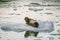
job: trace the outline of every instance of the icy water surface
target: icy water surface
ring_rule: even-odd
[[[44,1],[43,2],[35,1],[33,0],[33,1],[28,1],[28,0],[25,1],[11,1],[11,2],[4,3],[0,5],[0,40],[60,40],[60,6],[58,2],[56,4],[55,2],[50,2],[48,3],[48,2],[46,2],[44,3]],[[51,30],[51,28],[53,28],[54,30],[51,31],[51,32],[39,32],[38,36],[37,37],[31,36],[27,38],[24,37],[24,34],[25,34],[26,30],[21,30],[24,29],[24,26],[25,28],[27,27],[27,29],[30,29],[30,30],[32,29],[32,30],[38,30],[31,27],[28,27],[27,25],[25,25],[25,21],[24,21],[24,18],[27,16],[28,17],[32,18],[32,19],[36,19],[37,21],[46,22],[47,20],[48,22],[51,21],[54,24],[54,27],[50,27],[51,25],[49,23],[46,24],[47,27],[44,27]],[[43,25],[44,23],[41,23],[40,27],[42,25],[42,27],[45,26]],[[7,30],[4,31],[5,27],[8,27],[6,28]],[[2,31],[2,27],[4,27]],[[4,24],[4,23],[6,23]],[[48,26],[50,26],[48,27]],[[5,26],[4,25],[5,25]],[[26,26],[26,27],[25,27]],[[20,28],[20,29],[19,29]]]

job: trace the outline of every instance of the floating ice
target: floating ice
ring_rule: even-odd
[[[27,5],[23,5],[25,6],[32,7],[39,7],[41,5],[38,3],[31,3]]]
[[[50,21],[39,21],[39,27],[37,28],[32,27],[26,24],[18,23],[1,23],[0,25],[2,30],[7,31],[13,31],[18,32],[27,31],[31,31],[44,32],[52,32],[54,29],[54,24]]]
[[[41,11],[43,10],[43,8],[37,9],[39,8],[29,8],[30,11],[36,11],[34,12]]]

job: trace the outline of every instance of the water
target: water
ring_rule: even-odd
[[[12,2],[7,2],[8,3],[2,4],[0,5],[0,25],[1,23],[7,23],[7,24],[4,24],[5,25],[5,27],[8,27],[7,30],[5,31],[1,29],[1,26],[0,26],[0,40],[19,40],[22,39],[22,40],[60,40],[59,38],[60,38],[60,36],[59,35],[54,36],[54,35],[50,35],[50,34],[58,34],[59,32],[57,30],[59,30],[60,29],[60,27],[59,27],[60,25],[57,25],[60,24],[60,6],[44,6],[46,4],[47,5],[47,4],[54,4],[55,5],[56,4],[56,5],[59,5],[59,3],[51,2],[50,3],[46,2],[44,3],[44,2],[41,2],[39,1],[39,2],[38,1],[34,1],[34,0],[33,1],[26,0],[26,1],[12,1]],[[48,33],[48,32],[39,32],[39,33],[37,37],[30,36],[29,38],[24,38],[25,30],[20,30],[19,27],[22,26],[19,23],[24,24],[23,26],[25,25],[25,21],[24,21],[24,18],[27,16],[33,19],[36,19],[37,21],[52,21],[54,25],[54,28],[55,30],[51,32]],[[36,6],[35,4],[33,5],[30,4],[30,3],[39,3],[40,5],[43,5],[43,6]],[[36,10],[37,9],[39,11],[29,10],[29,8],[32,8]],[[12,30],[11,27],[15,28],[14,27],[18,27],[17,29],[16,28]],[[13,23],[13,27],[12,24],[9,24],[9,23]],[[39,9],[44,9],[40,11]],[[28,6],[24,6],[24,5],[28,5]],[[8,26],[6,26],[6,25],[9,24]],[[20,14],[20,15],[17,15],[17,14]],[[34,29],[34,28],[31,28],[31,29]],[[9,30],[8,28],[10,28]],[[23,29],[24,27],[23,28],[21,27]],[[7,22],[8,22],[8,23]],[[17,23],[17,24],[16,23]],[[2,26],[3,26],[3,25]],[[20,25],[20,26],[19,25]],[[29,27],[30,28],[30,27]],[[8,31],[7,31],[8,30]]]

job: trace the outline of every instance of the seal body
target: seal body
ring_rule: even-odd
[[[39,24],[36,20],[26,17],[25,18],[26,24],[27,24],[33,27],[38,28]],[[31,35],[36,37],[38,34],[38,32],[30,31],[26,31],[25,35],[24,36],[26,37],[31,36]]]

